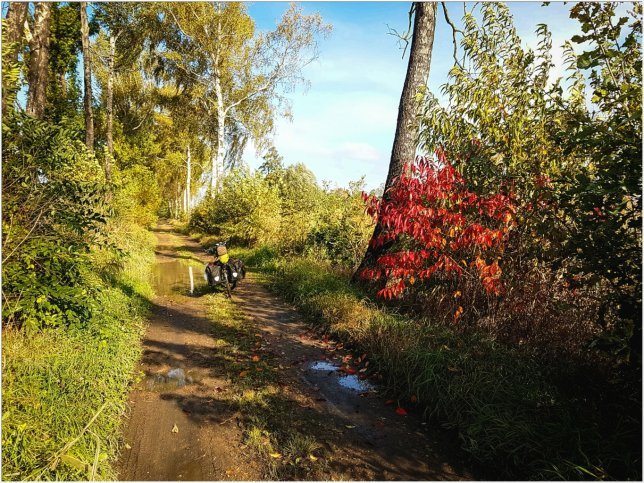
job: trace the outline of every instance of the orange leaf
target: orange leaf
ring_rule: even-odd
[[[245,371],[241,371],[239,375],[240,379],[241,378],[245,377],[248,373],[248,372],[246,369]]]
[[[253,355],[251,359],[254,362],[258,362],[260,360],[260,356],[257,355]]]
[[[397,414],[402,416],[407,415],[407,411],[403,408],[402,407],[398,407],[396,410],[396,412]]]

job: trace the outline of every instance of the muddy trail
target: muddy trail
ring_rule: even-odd
[[[121,480],[261,480],[265,479],[366,480],[450,480],[473,479],[470,473],[458,462],[463,458],[441,429],[428,427],[413,412],[403,415],[379,393],[377,384],[361,377],[358,366],[350,374],[338,370],[350,354],[341,345],[315,334],[296,311],[267,291],[251,273],[233,292],[232,302],[207,287],[203,275],[203,263],[208,257],[197,243],[172,231],[171,226],[160,224],[155,231],[158,241],[154,271],[155,296],[144,341],[138,380],[132,389],[118,469]]]

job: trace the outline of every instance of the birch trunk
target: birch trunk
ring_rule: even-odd
[[[43,2],[38,2],[36,6],[34,32],[30,47],[31,51],[28,77],[29,87],[26,110],[27,114],[38,119],[42,119],[44,115],[46,98],[46,88],[48,81],[48,66],[50,39],[51,7],[51,3]]]
[[[188,146],[187,151],[187,171],[186,182],[187,190],[188,204],[187,202],[188,207],[188,211],[190,211],[192,207],[191,186],[191,153],[190,146]]]
[[[91,68],[89,33],[89,29],[87,13],[87,2],[80,2],[81,30],[81,36],[83,57],[84,77],[84,99],[85,127],[86,131],[85,140],[86,145],[90,151],[93,151],[94,139],[94,129],[92,103]]]
[[[116,43],[116,37],[110,33],[109,42],[108,76],[106,91],[106,114],[107,118],[106,123],[106,138],[107,148],[109,155],[105,157],[105,170],[107,182],[111,182],[111,174],[112,168],[111,163],[113,155],[113,94],[114,70]]]

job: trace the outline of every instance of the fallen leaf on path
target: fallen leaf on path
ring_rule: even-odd
[[[131,449],[131,446],[130,445],[126,443],[125,445],[125,449]]]
[[[402,416],[407,415],[407,411],[403,408],[402,407],[398,407],[396,410],[396,412],[397,414]]]
[[[282,455],[279,453],[270,453],[269,456],[276,459],[282,458]]]
[[[178,427],[175,423],[171,431],[173,433],[178,433],[179,431]]]

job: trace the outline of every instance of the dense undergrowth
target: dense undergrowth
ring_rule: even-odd
[[[3,117],[3,143],[2,334],[2,478],[9,480],[65,480],[116,479],[113,464],[117,457],[121,423],[127,394],[140,353],[140,345],[151,289],[149,282],[155,237],[141,225],[154,221],[156,206],[143,206],[134,200],[146,187],[140,183],[142,174],[114,169],[112,183],[106,183],[99,161],[81,142],[77,130],[12,112]]]
[[[134,366],[140,355],[140,343],[147,311],[147,300],[151,293],[148,281],[154,240],[150,233],[140,228],[130,228],[128,248],[132,257],[111,281],[100,289],[97,299],[97,309],[83,327],[53,327],[32,332],[11,327],[3,329],[3,391],[2,406],[3,479],[50,479],[65,480],[116,479],[113,465],[117,456],[121,424],[128,389],[133,377]]]
[[[46,327],[38,331],[7,327],[3,331],[3,477],[7,479],[53,479],[72,480],[116,478],[113,467],[117,455],[121,424],[128,388],[133,376],[134,365],[140,354],[140,343],[151,290],[149,283],[150,266],[153,259],[154,237],[146,230],[135,225],[113,223],[110,227],[111,238],[128,256],[118,260],[101,250],[93,254],[94,265],[105,277],[99,285],[92,315],[82,326]]]

